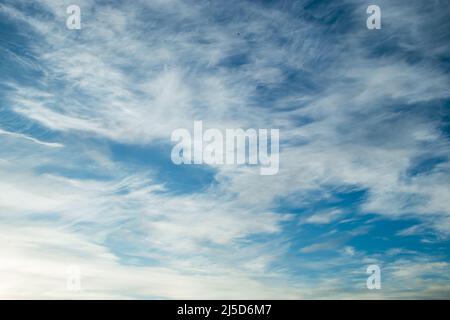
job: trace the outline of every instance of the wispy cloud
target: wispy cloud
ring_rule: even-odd
[[[355,1],[284,1],[274,4],[245,1],[142,1],[101,3],[89,0],[77,1],[82,10],[82,30],[67,30],[65,25],[67,1],[42,0],[31,6],[27,1],[4,1],[0,6],[0,16],[7,27],[1,30],[2,81],[0,85],[0,225],[2,238],[0,296],[5,297],[73,297],[65,288],[65,268],[72,263],[81,266],[85,288],[77,297],[194,298],[260,298],[448,297],[447,246],[450,232],[448,111],[450,80],[448,73],[449,22],[440,2],[381,1],[383,28],[374,32],[365,29],[365,6]],[[216,128],[280,128],[281,137],[280,171],[277,175],[261,177],[253,167],[195,167],[195,175],[174,167],[169,160],[170,133],[178,127],[191,128],[194,119]],[[388,282],[379,293],[365,291],[365,264],[376,262],[386,268]],[[173,181],[190,186],[174,190]],[[405,258],[401,253],[413,251],[418,256]],[[433,237],[423,253],[420,246]],[[193,180],[207,171],[203,179]]]

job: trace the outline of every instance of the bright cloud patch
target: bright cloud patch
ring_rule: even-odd
[[[450,21],[443,3],[424,1],[376,1],[382,11],[381,29],[366,29],[366,6],[358,1],[182,1],[77,1],[81,11],[81,29],[67,29],[67,8],[74,1],[3,1],[0,5],[0,203],[0,297],[9,298],[297,298],[449,298],[450,174],[450,85],[448,53],[450,49]],[[229,128],[279,128],[279,166],[275,175],[259,175],[259,167],[206,164],[176,167],[170,159],[171,133],[178,128],[190,128],[196,120],[224,132]],[[378,264],[382,271],[382,290],[366,289],[367,265]],[[75,292],[67,289],[67,270],[79,270],[82,284]]]

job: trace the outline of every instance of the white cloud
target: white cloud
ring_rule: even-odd
[[[344,213],[340,210],[339,209],[335,209],[327,212],[322,212],[311,215],[302,220],[303,223],[310,224],[327,224],[332,222],[336,220],[341,217]]]
[[[296,220],[289,216],[275,213],[274,203],[282,197],[301,207],[309,207],[311,191],[321,191],[327,196],[327,187],[344,186],[368,191],[360,210],[398,219],[414,217],[444,236],[450,232],[448,174],[444,165],[427,174],[408,177],[407,172],[414,158],[423,154],[447,154],[450,149],[447,139],[439,134],[438,122],[417,114],[417,106],[450,97],[448,75],[426,63],[407,63],[395,56],[372,59],[364,43],[367,30],[363,27],[343,36],[343,44],[333,45],[312,22],[294,18],[290,13],[277,10],[265,11],[256,4],[234,4],[239,13],[229,24],[213,24],[202,7],[175,0],[128,3],[119,8],[108,6],[92,11],[93,1],[81,1],[83,30],[75,35],[64,28],[65,4],[58,1],[43,1],[45,8],[57,16],[55,21],[37,14],[31,18],[13,7],[12,2],[0,5],[0,11],[37,33],[38,43],[29,45],[44,75],[33,88],[17,83],[8,83],[8,110],[62,135],[62,142],[50,143],[24,133],[0,130],[1,138],[14,138],[13,149],[1,150],[0,206],[4,236],[18,236],[1,254],[2,266],[2,293],[8,297],[59,297],[68,295],[62,287],[66,262],[79,264],[86,273],[88,287],[84,297],[129,297],[133,291],[140,296],[181,298],[218,297],[301,297],[317,295],[351,297],[353,292],[343,293],[336,278],[323,276],[317,284],[329,289],[311,291],[308,282],[299,282],[289,288],[269,285],[252,277],[265,277],[272,262],[278,258],[273,246],[260,246],[248,239],[255,235],[283,236],[283,222]],[[82,138],[85,133],[117,142],[143,145],[162,140],[168,142],[173,129],[180,127],[190,128],[194,120],[203,120],[208,126],[221,128],[280,127],[282,143],[281,166],[278,176],[261,177],[251,168],[217,167],[216,184],[201,194],[171,195],[165,186],[153,180],[154,172],[143,174],[114,162],[106,150],[67,145],[64,136]],[[107,181],[39,174],[37,168],[46,164],[88,169],[113,176]],[[108,251],[108,241],[123,242],[136,257],[164,261],[162,267],[133,267],[122,264],[119,255]],[[399,47],[422,51],[428,45],[423,28],[408,28],[399,39]],[[299,218],[305,224],[328,224],[348,216],[339,209]],[[441,272],[447,267],[440,262],[421,261],[407,271],[394,270],[394,276],[410,275],[420,280],[420,265]],[[57,217],[57,232],[46,226],[19,228],[14,224],[30,223],[33,214],[41,218],[50,213]],[[299,252],[312,253],[341,247],[345,241],[339,239],[304,246]],[[288,87],[286,69],[297,72],[313,84],[292,81],[296,87],[276,96],[278,86]],[[415,17],[424,22],[418,6],[410,5],[408,18],[393,25],[399,30]],[[386,5],[382,15],[391,23],[404,16],[399,8]],[[238,67],[224,67],[224,59],[240,55],[247,62]],[[189,276],[181,270],[183,265],[188,270],[208,270],[208,276]],[[360,251],[348,245],[342,250],[347,259],[358,256]],[[432,58],[448,51],[448,44],[425,53]],[[448,292],[447,286],[433,284],[430,295]],[[258,96],[258,86],[270,87],[270,99]],[[43,150],[29,147],[26,140],[48,147],[67,146]],[[147,21],[141,14],[145,8],[154,20]],[[83,247],[80,257],[69,250]],[[416,229],[408,229],[398,235],[413,234]],[[25,282],[30,284],[28,290],[17,285]],[[417,296],[429,292],[421,286]],[[392,291],[385,296],[403,295]],[[282,33],[284,45],[277,42]],[[282,272],[273,278],[284,279]]]

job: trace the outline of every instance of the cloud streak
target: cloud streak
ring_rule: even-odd
[[[77,1],[82,10],[82,30],[65,29],[67,1],[42,0],[31,6],[25,1],[6,1],[0,5],[0,15],[9,29],[1,32],[4,79],[0,86],[0,206],[0,225],[2,237],[1,298],[53,298],[64,297],[105,298],[446,298],[449,292],[447,245],[450,232],[448,110],[450,96],[448,68],[448,18],[437,3],[395,1],[381,2],[383,27],[379,32],[365,29],[365,8],[357,1],[283,1],[274,5],[240,0],[224,4],[213,1],[144,1],[100,3],[89,0]],[[195,119],[215,128],[280,128],[280,173],[262,177],[255,168],[242,166],[198,166],[194,175],[170,164],[170,134],[176,128],[191,128]],[[365,290],[365,265],[378,262],[386,271],[386,283],[379,293]],[[81,266],[84,286],[81,293],[66,292],[66,267],[73,264]],[[173,188],[174,180],[191,187]],[[9,69],[7,64],[20,67],[21,73]],[[404,252],[418,252],[416,256],[404,256]],[[194,183],[194,176],[206,176]]]

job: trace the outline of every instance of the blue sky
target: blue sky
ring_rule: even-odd
[[[0,209],[0,298],[242,298],[333,299],[450,298],[449,238],[450,234],[450,117],[450,24],[447,1],[181,1],[1,0],[0,5]],[[172,130],[192,127],[195,119],[212,128],[280,128],[280,171],[274,176],[261,176],[253,166],[176,166],[170,160]],[[366,289],[366,268],[373,263],[382,267],[382,290]],[[381,6],[382,29],[366,29],[366,7],[372,3]],[[66,29],[66,7],[71,4],[80,5],[82,30]],[[80,267],[82,290],[75,292],[66,289],[67,267]]]

